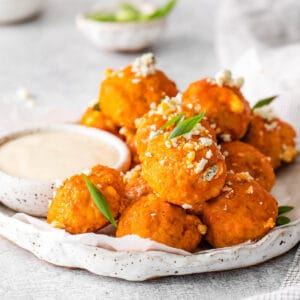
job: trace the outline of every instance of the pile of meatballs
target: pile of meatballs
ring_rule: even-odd
[[[296,134],[292,126],[276,117],[268,104],[252,110],[240,90],[243,84],[243,78],[233,78],[231,72],[227,70],[219,72],[214,78],[205,78],[192,83],[182,94],[177,90],[176,84],[157,68],[154,54],[145,54],[135,60],[133,64],[117,71],[109,69],[105,74],[105,78],[101,84],[98,101],[87,109],[79,122],[83,125],[93,127],[111,132],[126,142],[132,154],[131,168],[125,173],[100,165],[96,166],[89,171],[88,177],[104,196],[108,203],[112,214],[118,221],[115,237],[120,237],[133,234],[191,252],[195,252],[204,238],[213,248],[226,247],[249,241],[254,241],[261,238],[275,226],[278,213],[278,205],[270,191],[275,182],[275,171],[284,163],[291,163],[297,155],[295,140]],[[50,205],[47,220],[54,227],[64,229],[73,234],[97,231],[110,223],[96,207],[81,174],[66,179],[57,189]],[[189,119],[204,112],[205,116],[189,130],[173,138],[169,138],[171,133],[177,125],[172,120],[180,118]]]

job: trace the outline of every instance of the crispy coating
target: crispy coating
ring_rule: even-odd
[[[205,227],[197,216],[187,214],[183,208],[169,204],[169,203],[158,198],[152,194],[151,194],[131,204],[124,212],[121,216],[116,234],[117,237],[120,237],[131,234],[136,234],[143,238],[149,238],[153,240],[167,245],[173,247],[182,249],[191,252],[195,251],[201,240],[201,234],[206,233],[206,225]]]
[[[263,119],[261,116],[254,115],[251,121],[248,133],[245,141],[255,147],[261,152],[267,156],[271,158],[271,162],[274,169],[276,169],[281,166],[281,162],[290,163],[294,160],[297,154],[296,145],[295,143],[296,133],[292,126],[278,118],[274,118],[270,120]]]
[[[155,74],[149,74],[147,77],[139,76],[134,72],[132,70],[132,66],[128,66],[122,70],[115,72],[111,72],[109,76],[102,82],[99,95],[99,102],[102,110],[105,115],[110,116],[113,121],[120,127],[125,126],[130,128],[134,128],[134,123],[135,119],[140,117],[148,111],[151,103],[158,103],[166,96],[175,96],[178,92],[175,83],[168,78],[162,71],[156,70]]]
[[[175,97],[167,97],[163,99],[161,103],[157,105],[152,105],[151,109],[142,117],[138,119],[136,119],[135,124],[137,129],[135,139],[137,147],[137,152],[141,161],[142,161],[147,147],[148,142],[152,137],[156,135],[158,130],[167,122],[177,115],[180,114],[184,114],[186,119],[199,113],[201,107],[198,105],[194,107],[192,104],[182,103],[182,98],[180,93]],[[213,130],[209,128],[211,134],[215,139],[215,134]]]
[[[206,111],[206,115],[209,121],[215,129],[218,136],[225,141],[234,140],[238,140],[245,135],[250,119],[250,108],[248,103],[243,96],[239,89],[225,85],[220,86],[208,79],[203,79],[190,84],[188,88],[183,95],[183,101],[189,103],[201,105],[202,109]]]
[[[75,175],[65,180],[62,186],[58,188],[49,208],[47,219],[47,222],[57,228],[62,228],[71,233],[75,234],[89,232],[94,232],[109,224],[109,222],[98,209],[94,203],[87,188],[82,175]],[[102,166],[99,165],[93,168],[90,175],[88,177],[97,187],[102,193],[106,199],[115,218],[122,212],[127,204],[127,201],[124,196],[124,186],[122,178],[117,170]]]
[[[124,176],[125,190],[125,194],[127,198],[131,201],[135,201],[143,196],[145,196],[153,192],[151,188],[147,182],[145,181],[141,175],[141,165],[136,165],[133,169],[129,170]]]
[[[92,107],[88,107],[87,109],[82,116],[80,122],[80,124],[86,126],[108,131],[114,134],[118,133],[118,129],[117,127],[109,117],[104,115],[102,111],[96,110]]]
[[[264,155],[254,147],[248,144],[238,141],[231,142],[221,144],[223,155],[224,153],[226,165],[228,170],[232,170],[236,173],[243,172],[249,172],[252,177],[263,187],[269,192],[273,186],[275,182],[275,174],[269,158]]]
[[[142,176],[148,182],[152,189],[156,192],[163,198],[174,204],[188,206],[191,210],[196,211],[201,208],[203,202],[219,194],[224,184],[226,176],[226,167],[224,158],[209,131],[205,125],[205,121],[201,121],[191,132],[186,135],[170,140],[168,140],[169,135],[168,131],[155,137],[149,141],[142,163]]]
[[[132,168],[138,164],[140,163],[139,157],[137,151],[136,134],[136,130],[132,128],[122,127],[121,129],[120,127],[119,133],[127,145],[130,150],[131,154],[132,161],[131,164],[131,168]]]
[[[216,198],[206,202],[200,215],[203,221],[207,226],[207,233],[205,239],[215,248],[231,246],[251,240],[252,241],[259,239],[269,232],[275,225],[278,209],[277,201],[247,173],[228,174],[227,181],[222,193]]]

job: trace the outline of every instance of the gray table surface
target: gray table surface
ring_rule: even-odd
[[[101,52],[91,46],[77,30],[74,24],[74,17],[77,13],[86,9],[96,2],[91,0],[49,0],[45,11],[41,17],[26,24],[0,27],[0,110],[1,100],[15,98],[16,90],[21,86],[26,86],[34,93],[38,105],[49,105],[82,108],[92,99],[97,96],[99,83],[102,79],[105,68],[110,67],[118,68],[131,62],[136,55]],[[82,270],[71,270],[53,266],[39,260],[29,253],[0,237],[0,299],[118,299],[237,299],[277,289],[284,278],[295,253],[295,248],[283,255],[270,261],[254,267],[222,272],[165,278],[141,283],[128,282],[94,275]],[[164,70],[183,89],[192,81],[206,75],[212,75],[218,70],[218,63],[213,49],[214,26],[218,0],[185,0],[179,2],[178,7],[172,15],[163,39],[151,50],[157,55],[159,67]]]

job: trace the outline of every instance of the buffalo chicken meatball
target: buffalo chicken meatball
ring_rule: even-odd
[[[225,71],[216,75],[215,79],[208,78],[197,81],[191,84],[190,85],[183,95],[183,101],[187,103],[191,103],[195,105],[199,105],[206,111],[206,115],[211,125],[216,131],[216,133],[220,139],[226,142],[232,140],[238,140],[245,135],[250,119],[250,108],[248,103],[245,99],[240,91],[240,88],[243,82],[241,78],[236,79],[232,79],[230,71]]]
[[[111,119],[103,114],[97,106],[91,106],[93,107],[88,107],[87,109],[82,116],[80,120],[80,124],[88,127],[92,127],[103,130],[108,131],[114,134],[118,133],[118,129]]]
[[[269,158],[264,155],[251,145],[238,141],[233,142],[223,143],[221,147],[222,147],[222,151],[225,158],[226,165],[228,170],[232,170],[237,173],[242,172],[249,172],[252,177],[263,187],[269,192],[273,186],[275,182],[275,174]]]
[[[214,139],[210,132],[210,126],[202,119],[190,132],[172,139],[168,139],[171,132],[167,131],[154,137],[148,142],[147,147],[142,164],[142,175],[151,188],[163,198],[174,204],[185,206],[195,211],[200,210],[203,202],[219,194],[224,184],[226,176],[226,167],[224,159]]]
[[[57,228],[61,228],[71,233],[78,234],[76,233],[94,232],[109,224],[109,222],[97,208],[90,194],[86,185],[82,174],[78,174],[66,179],[63,183],[57,190],[53,200],[50,205],[47,220],[48,223]],[[122,178],[118,171],[110,168],[99,165],[93,168],[88,176],[91,181],[99,189],[106,199],[111,210],[112,214],[116,219],[128,203],[124,195],[124,186]]]
[[[134,123],[135,119],[140,117],[148,111],[151,103],[158,103],[166,96],[175,96],[178,92],[175,83],[168,78],[163,72],[155,68],[155,57],[151,54],[146,54],[134,61],[134,64],[116,72],[108,70],[106,79],[102,83],[100,88],[99,99],[100,106],[104,114],[110,117],[114,123],[121,127],[134,128]]]
[[[248,172],[234,174],[228,173],[227,181],[220,195],[204,204],[203,209],[200,215],[203,221],[207,226],[207,233],[205,238],[214,248],[233,246],[250,240],[254,241],[259,239],[269,232],[275,225],[278,212],[278,208],[277,201],[262,187],[254,180]]]
[[[124,212],[121,216],[116,234],[117,237],[121,237],[126,235],[135,234],[143,238],[148,238],[175,248],[179,248],[190,252],[195,251],[201,240],[201,235],[205,234],[206,228],[197,216],[187,214],[186,210],[180,207],[176,206],[157,198],[157,196],[151,194],[131,204]]]
[[[248,132],[246,136],[245,141],[255,147],[261,152],[267,156],[270,157],[273,168],[276,169],[280,166],[282,162],[291,163],[295,158],[297,153],[295,140],[296,136],[296,133],[292,126],[276,117],[268,106],[266,106],[254,110],[254,115],[251,121]]]

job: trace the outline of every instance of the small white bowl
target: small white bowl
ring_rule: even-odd
[[[53,193],[56,187],[54,182],[47,182],[22,178],[8,174],[0,170],[0,202],[12,209],[19,212],[23,212],[35,216],[44,217],[47,215],[49,202],[53,197]],[[76,125],[52,125],[54,126],[43,127],[31,129],[27,129],[23,131],[16,132],[0,137],[0,147],[7,142],[22,136],[32,134],[43,131],[49,132],[54,131],[64,131],[82,134],[104,141],[118,152],[119,158],[115,165],[110,167],[124,171],[125,171],[129,168],[130,160],[130,153],[125,143],[110,133],[97,129]]]
[[[77,15],[76,22],[78,28],[97,48],[112,51],[126,51],[133,52],[141,50],[152,45],[159,37],[162,33],[166,23],[166,17],[142,22],[143,21],[123,22],[104,22],[88,19],[85,14]],[[140,3],[139,8],[143,11],[149,11],[149,4]],[[104,11],[107,6],[98,7],[98,11],[102,11],[101,7]]]
[[[40,13],[43,8],[44,8],[46,1],[47,0],[0,0],[0,24],[5,24],[19,22],[24,21],[33,17]]]

